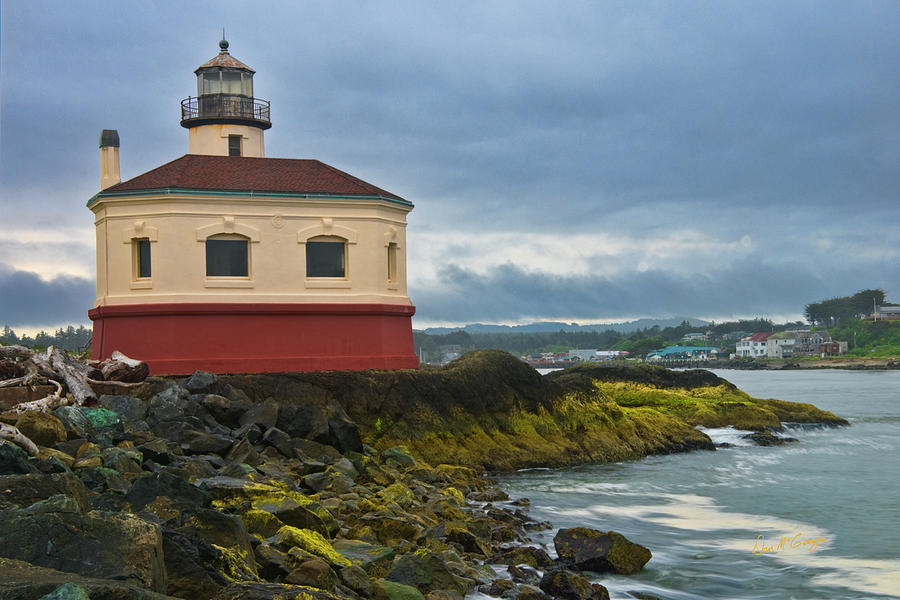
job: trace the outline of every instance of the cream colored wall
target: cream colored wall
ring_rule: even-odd
[[[228,135],[242,135],[242,156],[251,157],[264,157],[264,131],[258,128],[242,125],[224,124],[211,124],[189,128],[189,154],[228,156]]]
[[[100,198],[91,206],[96,216],[97,236],[98,297],[94,305],[182,302],[346,302],[410,304],[406,284],[406,215],[410,208],[385,201],[340,199],[279,199],[252,197],[173,196]],[[207,278],[205,272],[205,238],[222,233],[239,234],[250,239],[250,276],[246,278]],[[336,235],[351,241],[347,244],[347,277],[343,279],[306,279],[305,240],[316,235]],[[152,279],[136,281],[133,277],[132,238],[150,238]],[[389,284],[387,269],[387,243],[397,242],[398,281]]]
[[[114,146],[100,146],[101,162],[101,176],[100,189],[102,190],[121,182],[119,160],[119,148]]]

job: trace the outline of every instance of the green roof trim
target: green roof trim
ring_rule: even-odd
[[[89,199],[86,206],[90,207],[95,201],[101,198],[130,197],[156,195],[174,195],[172,194],[203,196],[252,196],[279,198],[341,199],[368,200],[381,200],[411,208],[415,205],[410,201],[378,195],[317,194],[281,192],[262,192],[250,190],[243,191],[233,190],[216,190],[168,187],[164,188],[137,190],[133,190],[117,192],[113,191],[101,191]]]

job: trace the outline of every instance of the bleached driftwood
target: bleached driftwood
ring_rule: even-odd
[[[8,412],[15,414],[22,414],[26,412],[50,412],[58,407],[70,404],[69,398],[61,395],[63,387],[60,383],[54,380],[49,380],[49,382],[57,386],[56,392],[41,399],[20,403],[10,408]]]
[[[112,353],[111,358],[101,363],[100,370],[105,381],[118,381],[128,383],[138,383],[144,380],[149,374],[149,368],[147,364],[139,360],[132,359],[117,350]]]
[[[48,351],[50,364],[57,373],[61,375],[69,391],[74,398],[77,405],[82,405],[88,402],[96,402],[96,395],[87,380],[92,369],[88,366],[73,359],[64,351],[50,347]]]
[[[26,451],[30,456],[37,456],[39,452],[38,447],[27,437],[22,434],[16,427],[0,422],[0,439],[5,439],[17,445]]]

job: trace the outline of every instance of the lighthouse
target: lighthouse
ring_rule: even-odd
[[[413,345],[411,320],[415,310],[406,292],[406,216],[413,207],[410,201],[315,159],[266,158],[263,134],[272,127],[270,103],[253,95],[254,70],[231,55],[227,41],[221,40],[218,54],[195,70],[198,93],[181,101],[181,125],[188,130],[188,153],[143,174],[121,181],[119,162],[120,139],[117,130],[104,130],[100,137],[101,173],[100,191],[87,202],[95,221],[97,254],[97,298],[88,314],[93,322],[92,359],[107,359],[115,349],[148,363],[153,374],[186,374],[198,369],[222,373],[418,367]],[[122,140],[122,155],[127,165],[127,140]]]

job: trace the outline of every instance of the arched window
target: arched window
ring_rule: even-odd
[[[306,274],[308,278],[339,278],[343,279],[347,277],[347,253],[346,248],[347,240],[337,236],[317,236],[306,240]]]
[[[249,277],[250,254],[250,238],[237,234],[217,234],[206,238],[205,244],[206,248],[206,277]]]

